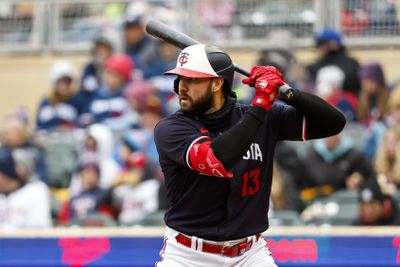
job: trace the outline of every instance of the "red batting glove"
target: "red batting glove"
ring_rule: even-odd
[[[246,84],[250,86],[254,86],[256,90],[255,93],[256,93],[252,103],[253,106],[259,106],[269,110],[273,104],[278,94],[279,87],[284,84],[284,81],[282,80],[283,76],[275,67],[271,66],[254,66],[251,71],[249,78],[242,79],[242,83]]]

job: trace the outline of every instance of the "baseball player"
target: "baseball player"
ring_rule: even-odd
[[[282,140],[305,140],[326,137],[339,133],[345,125],[345,118],[341,113],[318,97],[307,93],[289,89],[279,95],[278,88],[284,84],[282,75],[272,66],[256,66],[252,68],[249,78],[244,79],[243,83],[255,88],[255,96],[250,106],[237,103],[231,91],[234,69],[232,61],[227,54],[215,48],[200,44],[187,47],[180,54],[175,68],[166,73],[177,75],[174,85],[174,90],[179,96],[180,110],[174,114],[161,120],[155,129],[155,139],[166,184],[169,208],[165,215],[166,233],[160,261],[155,265],[159,267],[172,266],[276,266],[261,234],[268,228],[268,211],[271,186],[273,158],[276,142]],[[278,97],[288,104],[273,104]]]

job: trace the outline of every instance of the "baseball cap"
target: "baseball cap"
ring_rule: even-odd
[[[316,33],[315,36],[315,41],[317,45],[328,41],[334,41],[338,43],[339,45],[343,45],[341,35],[336,31],[334,29],[329,27],[325,27],[322,31]]]
[[[64,77],[67,77],[72,79],[73,81],[77,76],[76,69],[70,61],[63,60],[59,60],[54,63],[51,69],[49,77],[50,82],[51,86],[55,86],[58,80]]]
[[[145,154],[145,153],[137,151],[135,152],[134,152],[129,156],[128,163],[130,167],[141,168],[147,167],[146,166],[147,162],[147,158]]]
[[[125,28],[131,26],[135,26],[141,24],[143,21],[143,17],[142,15],[138,15],[134,14],[135,15],[128,15],[125,19],[123,23],[123,27]]]
[[[98,172],[96,173],[100,173],[99,157],[96,152],[86,151],[81,156],[78,163],[78,167],[77,171],[80,172],[85,169],[90,168],[94,169]]]
[[[2,148],[0,150],[0,172],[2,173],[11,179],[21,180],[18,174],[17,173],[14,159],[12,155],[12,151],[10,149]]]
[[[137,80],[128,85],[123,94],[129,100],[134,102],[134,108],[139,112],[152,112],[163,116],[163,110],[161,101],[157,95],[155,91],[155,87],[150,81],[142,80]]]
[[[377,200],[382,202],[386,197],[381,190],[378,184],[376,183],[367,183],[360,188],[359,193],[359,201],[362,203],[368,203],[372,201]]]
[[[135,65],[134,63],[129,56],[121,54],[122,55],[115,55],[108,59],[105,65],[106,70],[115,72],[119,74],[127,81],[131,79],[133,68],[134,70]]]
[[[197,44],[195,45],[189,46],[182,50],[178,57],[175,68],[164,73],[167,74],[174,74],[186,77],[197,78],[205,78],[222,77],[228,84],[231,89],[234,72],[234,68],[232,60],[227,54],[215,47],[207,46],[203,44]]]
[[[384,75],[382,67],[380,63],[376,62],[370,62],[361,68],[360,73],[360,78],[363,79],[369,79],[373,80],[377,82],[381,85],[385,85],[386,84]]]

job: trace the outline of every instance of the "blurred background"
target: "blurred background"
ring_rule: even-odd
[[[205,43],[219,46],[230,53],[235,62],[250,69],[253,65],[274,65],[285,75],[285,79],[292,87],[319,95],[346,114],[348,123],[342,134],[328,139],[311,142],[282,142],[277,148],[270,216],[271,225],[399,225],[400,185],[400,69],[399,0],[206,0],[202,1],[180,0],[113,0],[1,0],[0,5],[0,69],[1,97],[0,114],[1,122],[0,175],[0,228],[67,226],[163,225],[162,216],[168,206],[157,154],[152,137],[155,124],[163,117],[176,111],[179,107],[173,89],[173,78],[163,76],[163,72],[174,67],[179,50],[146,34],[144,30],[147,20],[156,19]],[[240,102],[249,103],[252,97],[252,90],[241,85],[241,76],[236,75],[234,89]]]
[[[273,186],[270,205],[269,247],[280,266],[348,266],[397,266],[400,262],[398,228],[385,227],[400,225],[400,11],[400,0],[113,0],[0,0],[0,206],[0,266],[54,266],[59,265],[83,266],[98,259],[99,266],[152,266],[162,245],[163,228],[151,228],[148,233],[142,226],[163,226],[163,214],[168,207],[163,177],[153,139],[153,128],[160,119],[175,112],[179,107],[173,88],[173,78],[162,74],[174,67],[179,49],[145,34],[144,27],[149,20],[156,19],[204,43],[219,46],[230,54],[235,62],[249,69],[255,65],[273,65],[283,73],[286,82],[296,89],[316,94],[343,112],[347,119],[347,125],[341,134],[326,139],[309,142],[280,142],[275,151]],[[235,75],[234,89],[240,102],[249,104],[253,96],[252,89],[242,85],[240,75]],[[77,234],[75,230],[81,227],[115,227],[96,234],[87,228]],[[368,228],[362,230],[353,226],[386,226],[377,232]],[[100,239],[75,239],[71,237],[101,235]],[[140,238],[149,235],[159,238]],[[38,239],[51,236],[60,238]]]

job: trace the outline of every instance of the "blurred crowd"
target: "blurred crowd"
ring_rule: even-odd
[[[55,61],[49,72],[49,84],[51,89],[38,106],[34,122],[29,122],[30,114],[23,108],[19,107],[11,111],[3,120],[1,126],[0,171],[0,228],[67,226],[157,225],[162,221],[162,213],[168,206],[163,179],[153,138],[153,128],[161,118],[176,111],[179,107],[173,87],[174,77],[164,76],[164,72],[174,67],[179,50],[167,43],[153,39],[144,33],[144,16],[129,16],[123,22],[120,40],[115,40],[115,35],[105,30],[94,39],[90,60],[80,73],[70,61]],[[307,66],[297,60],[292,46],[294,37],[288,31],[274,31],[269,34],[268,48],[261,51],[254,65],[274,65],[284,74],[285,79],[293,88],[315,93],[343,112],[348,121],[344,132],[336,136],[307,143],[283,142],[276,148],[271,207],[271,223],[285,225],[285,215],[290,214],[291,224],[296,219],[302,224],[336,224],[330,219],[341,217],[343,224],[368,225],[400,225],[399,210],[400,164],[400,87],[386,80],[384,68],[379,61],[361,64],[349,54],[340,34],[332,29],[325,28],[315,35],[315,50],[318,60]],[[238,75],[234,88],[239,102],[250,103],[253,93],[242,85]],[[340,204],[344,198],[355,205],[346,208]],[[117,47],[119,42],[123,43],[122,48]]]

